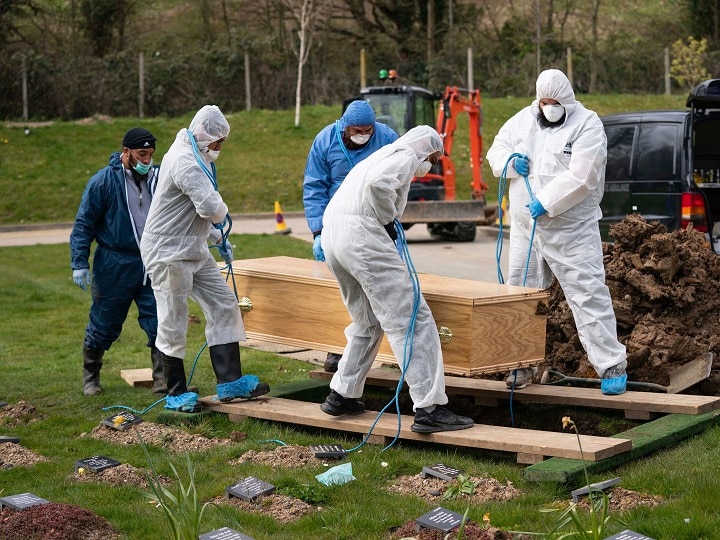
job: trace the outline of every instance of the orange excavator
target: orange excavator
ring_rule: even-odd
[[[418,86],[391,85],[364,87],[358,95],[344,101],[344,108],[352,101],[360,99],[368,101],[374,109],[377,121],[388,125],[401,135],[413,127],[424,124],[434,126],[444,141],[444,155],[425,177],[414,179],[410,189],[407,206],[400,221],[406,229],[417,223],[426,223],[430,234],[437,238],[459,241],[474,241],[477,223],[485,221],[485,193],[488,187],[482,180],[481,166],[482,161],[481,112],[480,91],[448,86],[443,93],[434,93]],[[471,200],[456,200],[456,169],[451,157],[457,120],[460,114],[468,114],[470,134],[470,163],[472,171]],[[380,79],[394,81],[396,74],[381,70]]]

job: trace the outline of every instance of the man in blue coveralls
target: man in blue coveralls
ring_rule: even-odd
[[[380,148],[397,140],[398,134],[386,125],[375,120],[375,114],[370,104],[362,99],[350,103],[340,119],[321,130],[315,138],[308,156],[303,185],[303,202],[308,225],[313,234],[313,254],[316,260],[324,262],[325,258],[321,245],[322,221],[324,212],[330,200],[352,168]],[[326,372],[336,372],[341,355],[333,353],[328,353],[324,366]]]
[[[104,354],[119,336],[133,300],[138,307],[138,323],[147,335],[152,360],[153,393],[167,393],[161,357],[155,346],[158,322],[155,297],[141,258],[139,246],[158,175],[158,167],[152,167],[156,138],[147,130],[137,127],[128,131],[123,139],[121,152],[115,152],[110,156],[109,165],[100,170],[89,180],[82,197],[70,238],[72,276],[74,283],[85,291],[91,285],[92,302],[83,345],[84,396],[101,394],[100,375]],[[92,241],[98,243],[94,253],[91,281],[89,260]]]

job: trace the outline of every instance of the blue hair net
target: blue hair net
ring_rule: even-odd
[[[374,125],[375,121],[375,114],[373,108],[367,101],[361,100],[357,100],[350,103],[350,104],[340,119],[341,128],[344,129],[349,126],[365,126]]]

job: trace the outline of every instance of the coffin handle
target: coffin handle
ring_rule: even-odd
[[[439,337],[442,344],[446,344],[450,342],[453,336],[452,332],[449,328],[445,326],[441,326],[439,329]]]
[[[238,303],[240,308],[242,312],[248,312],[252,310],[253,306],[252,301],[247,297],[242,297],[239,301]]]

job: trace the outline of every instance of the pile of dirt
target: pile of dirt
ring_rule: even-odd
[[[720,395],[720,262],[720,258],[710,248],[704,235],[692,228],[670,232],[660,222],[648,222],[636,213],[610,228],[614,244],[604,244],[606,283],[610,290],[617,321],[619,339],[628,349],[628,379],[666,385],[670,383],[669,372],[709,352],[715,353],[711,377],[692,389],[696,394]],[[559,284],[555,279],[549,290],[549,301],[540,303],[539,312],[547,317],[546,355],[548,366],[567,375],[582,377],[597,377],[579,341],[574,321]]]
[[[243,511],[268,515],[280,523],[288,523],[296,520],[311,512],[321,510],[321,507],[316,507],[296,498],[287,495],[275,493],[259,498],[255,502],[250,502],[234,497],[229,498],[221,497],[215,497],[212,502],[219,506],[232,506]]]
[[[152,471],[145,469],[140,469],[127,464],[122,464],[103,470],[97,473],[85,470],[77,470],[72,474],[68,476],[68,480],[83,483],[100,483],[113,486],[131,486],[149,489],[151,488],[147,478],[152,476]],[[173,482],[167,477],[159,474],[157,478],[162,486],[170,486]]]
[[[388,489],[392,493],[399,493],[405,495],[416,495],[430,504],[439,504],[449,487],[457,485],[457,481],[448,482],[439,478],[429,477],[424,478],[419,475],[403,476],[397,478]],[[499,501],[510,500],[523,494],[524,492],[514,487],[513,483],[509,481],[501,482],[493,478],[482,478],[470,476],[465,479],[474,485],[471,495],[461,494],[457,497],[464,500],[473,505],[478,505],[490,501]]]
[[[14,406],[6,405],[0,408],[0,426],[14,427],[29,424],[44,418],[44,415],[38,412],[36,408],[24,401],[20,401]]]
[[[48,461],[45,457],[37,454],[25,448],[19,444],[13,443],[4,443],[0,445],[0,468],[9,468],[15,466],[30,466],[42,461]]]
[[[114,540],[122,537],[106,519],[86,509],[72,504],[56,503],[47,503],[16,511],[6,507],[0,514],[0,538],[12,540]]]
[[[278,446],[272,451],[260,451],[250,450],[244,453],[239,459],[230,461],[230,465],[238,465],[246,463],[252,463],[272,466],[277,467],[291,468],[302,467],[310,465],[317,465],[321,463],[314,455],[308,447],[292,445]]]
[[[148,422],[142,422],[127,430],[120,430],[101,424],[92,429],[90,433],[82,433],[81,437],[89,437],[120,445],[134,445],[139,443],[141,438],[144,444],[161,447],[172,453],[200,452],[221,446],[232,444],[233,440],[222,438],[212,439],[196,434],[191,434],[185,431],[165,425]]]

